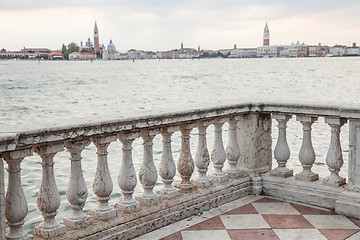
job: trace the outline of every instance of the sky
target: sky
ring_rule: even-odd
[[[263,30],[267,21],[270,32],[270,44],[279,45],[287,45],[297,41],[311,45],[320,43],[332,46],[336,44],[349,45],[354,42],[360,44],[360,0],[304,0],[300,1],[278,0],[126,0],[0,0],[0,49],[13,50],[19,50],[25,47],[46,47],[54,50],[61,49],[62,44],[86,42],[89,37],[93,40],[93,32],[95,19],[98,25],[100,42],[107,46],[111,39],[119,52],[125,52],[131,49],[136,49],[158,51],[176,49],[183,43],[185,47],[207,49],[232,49],[235,43],[238,48],[255,47],[262,45]]]

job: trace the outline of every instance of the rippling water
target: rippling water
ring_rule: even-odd
[[[74,62],[0,61],[0,129],[13,130],[24,128],[37,128],[54,123],[67,123],[119,117],[138,114],[162,112],[170,110],[217,106],[226,103],[236,103],[253,101],[302,102],[360,105],[360,58],[305,58],[303,59],[238,59],[192,60],[110,61]],[[22,182],[29,206],[29,212],[24,227],[29,231],[42,221],[41,212],[37,209],[36,200],[41,180],[40,157],[35,154],[22,162]],[[323,177],[329,174],[325,162],[325,158],[330,138],[330,127],[321,119],[313,125],[313,143],[317,155],[317,159],[313,169]],[[65,194],[69,176],[69,154],[66,150],[55,156],[55,174],[62,201],[57,218],[60,222],[70,211]],[[88,211],[96,206],[96,198],[93,194],[91,187],[96,168],[96,153],[94,145],[90,145],[83,152],[83,171],[90,195],[84,209]],[[297,174],[301,169],[297,156],[301,145],[302,137],[301,124],[293,119],[289,121],[287,135],[292,154],[288,164]],[[116,203],[121,196],[117,181],[121,158],[121,146],[120,141],[110,144],[108,158],[114,185],[111,204]],[[348,126],[344,125],[341,132],[343,152],[345,163],[341,172],[344,177],[347,173],[348,143]],[[134,143],[133,156],[138,173],[142,157],[142,142],[138,138]],[[180,134],[174,133],[172,146],[175,161],[180,156]],[[161,157],[161,137],[157,136],[154,141],[154,157],[157,167]],[[192,133],[191,152],[195,154],[197,137],[195,128]],[[213,129],[211,125],[208,129],[208,148],[212,148]],[[276,123],[273,121],[273,148],[276,144],[277,132]],[[224,126],[223,138],[226,145],[227,135],[227,125]],[[138,181],[137,192],[141,192],[141,186]]]

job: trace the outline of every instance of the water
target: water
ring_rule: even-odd
[[[15,131],[24,128],[39,128],[46,125],[107,119],[139,114],[152,113],[216,106],[226,103],[232,104],[253,101],[302,102],[345,104],[358,105],[360,101],[360,73],[358,69],[360,58],[305,58],[303,59],[242,59],[180,60],[112,61],[74,62],[0,61],[0,129]],[[41,212],[37,209],[36,200],[41,180],[41,158],[35,154],[22,162],[22,178],[24,190],[29,206],[29,211],[24,228],[29,231],[42,221]],[[330,138],[330,127],[320,118],[313,126],[313,142],[317,157],[313,170],[323,177],[329,174],[325,162],[325,158]],[[62,203],[57,216],[59,221],[70,213],[65,194],[69,175],[69,154],[66,150],[55,156],[55,173]],[[96,206],[96,200],[91,188],[96,168],[96,149],[91,145],[84,150],[82,165],[89,196],[84,209],[88,211]],[[301,144],[302,138],[301,124],[292,119],[288,123],[288,141],[292,153],[288,164],[295,174],[302,169],[297,157]],[[114,189],[110,203],[115,204],[121,196],[117,181],[121,158],[121,144],[117,142],[111,144],[108,150],[109,165],[114,185]],[[342,144],[345,163],[340,174],[345,177],[347,173],[348,133],[348,125],[342,128]],[[142,156],[142,143],[140,138],[134,142],[133,156],[137,173],[140,167]],[[161,136],[154,138],[154,159],[157,167],[161,157]],[[177,131],[173,136],[173,150],[174,160],[178,159],[180,151],[180,135]],[[192,133],[191,147],[194,156],[196,149],[196,128]],[[208,148],[212,148],[213,126],[208,127]],[[273,121],[273,148],[276,144],[277,132],[276,123]],[[225,123],[223,135],[225,145],[227,138],[227,126]],[[142,192],[141,186],[138,181],[137,192]]]

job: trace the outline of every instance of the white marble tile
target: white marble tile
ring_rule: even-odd
[[[315,240],[327,240],[327,238],[320,233],[317,229],[273,229],[273,230],[280,240],[310,240],[308,239]]]
[[[203,230],[199,231],[185,231],[181,232],[183,240],[227,240],[231,240],[231,239],[226,230]]]
[[[300,215],[300,214],[290,203],[270,202],[261,202],[257,203],[252,203],[252,204],[257,211],[261,214],[283,214]]]
[[[315,228],[320,229],[358,229],[360,228],[347,218],[343,216],[339,215],[304,215],[304,216]]]
[[[206,211],[199,216],[194,216],[184,219],[180,221],[161,228],[136,238],[133,240],[138,240],[159,239],[169,235],[176,232],[184,229],[191,226],[223,213],[245,205],[257,200],[258,200],[264,197],[260,196],[250,195],[245,197],[228,203],[220,206],[216,208]]]
[[[349,240],[359,240],[360,238],[360,232],[357,233],[346,239]]]
[[[241,215],[224,215],[220,216],[221,219],[226,229],[261,229],[268,228],[269,230],[270,226],[268,224],[261,215],[257,214],[245,214]]]

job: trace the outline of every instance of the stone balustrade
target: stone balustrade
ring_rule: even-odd
[[[288,200],[301,202],[333,209],[338,213],[359,218],[360,196],[360,159],[360,109],[295,104],[254,103],[224,106],[213,108],[120,119],[69,126],[59,126],[43,129],[6,133],[0,132],[0,226],[2,238],[11,239],[129,239],[190,216],[247,195],[264,193]],[[43,222],[34,228],[32,235],[23,230],[24,220],[28,212],[28,200],[24,194],[21,179],[21,162],[35,153],[41,158],[42,178],[37,199],[37,205],[42,214]],[[312,127],[314,122],[323,118],[331,133],[328,152],[324,160],[329,171],[329,176],[322,178],[312,169],[316,156],[312,140]],[[56,154],[66,149],[69,153],[69,180],[66,194],[71,213],[59,222],[55,219],[61,202],[55,175]],[[97,206],[88,213],[84,211],[89,189],[84,178],[82,152],[91,143],[96,146],[97,165],[92,188],[98,202]],[[117,186],[113,185],[108,162],[108,146],[119,140],[122,146],[122,157]],[[350,148],[348,178],[338,176],[343,163],[340,130],[349,121]],[[298,153],[291,153],[287,140],[287,123],[292,118],[301,123],[302,129],[297,130],[302,137],[301,147]],[[136,139],[143,139],[143,155],[139,172],[134,169],[133,143]],[[153,156],[153,138],[158,135],[162,137],[162,156],[159,164],[155,164]],[[179,158],[174,160],[171,144],[174,132],[180,132],[181,151]],[[293,154],[297,154],[303,170],[296,173],[286,165]],[[207,128],[213,124],[214,133],[211,150],[208,150]],[[114,207],[108,202],[112,192],[122,193]],[[272,119],[278,123],[278,136],[271,136]],[[4,170],[7,164],[8,186],[4,186]],[[198,138],[191,138],[191,131],[197,127]],[[191,142],[196,144],[196,154],[192,157]],[[223,141],[224,123],[228,133],[228,139]],[[276,145],[272,152],[272,137],[278,137]],[[181,180],[178,184],[173,183],[177,173]],[[272,155],[278,164],[272,170]],[[134,189],[138,186],[143,189],[139,193]],[[214,170],[209,173],[209,167]]]

